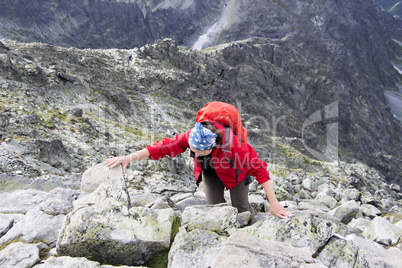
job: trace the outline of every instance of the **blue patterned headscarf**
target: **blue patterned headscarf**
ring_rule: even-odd
[[[197,150],[202,151],[208,150],[212,148],[216,141],[217,135],[215,134],[210,130],[204,127],[203,127],[201,123],[196,123],[194,128],[191,131],[189,138],[189,143],[191,147]]]

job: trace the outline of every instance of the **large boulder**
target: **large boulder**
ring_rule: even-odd
[[[182,216],[182,224],[176,236],[169,252],[169,262],[168,267],[173,268],[198,267],[210,267],[217,254],[221,250],[229,235],[235,232],[240,225],[238,221],[238,213],[236,208],[223,204],[216,205],[199,205],[189,206],[184,209]]]
[[[276,241],[268,241],[243,232],[235,232],[228,240],[225,245],[216,258],[211,267],[214,268],[239,267],[251,267],[256,268],[275,267],[279,268],[298,267],[302,265],[317,264],[313,267],[325,267],[318,260],[314,259],[308,251],[291,246],[290,244]]]
[[[55,188],[49,192],[47,198],[39,206],[40,210],[45,213],[53,215],[66,214],[70,212],[73,208],[73,201],[77,199],[79,195],[79,191],[70,189],[59,188]]]
[[[386,250],[378,244],[372,241],[367,240],[354,234],[343,237],[335,234],[329,241],[323,250],[319,253],[317,257],[322,263],[328,267],[399,267],[402,260],[402,252],[396,248]]]
[[[338,207],[334,208],[333,210],[329,211],[329,213],[339,219],[342,223],[346,224],[349,223],[358,212],[359,210],[359,205],[353,200],[351,200],[347,202]]]
[[[95,191],[89,193],[74,201],[74,210],[67,215],[66,225],[60,235],[58,243],[57,252],[59,256],[86,257],[99,262],[120,265],[141,265],[147,263],[156,253],[169,249],[172,225],[174,218],[173,209],[152,209],[141,207],[130,208],[130,200],[121,167],[110,169],[101,164],[92,168],[93,174],[97,174],[93,181],[100,182]],[[87,176],[86,180],[91,181],[91,176]]]
[[[21,213],[25,214],[30,210],[36,207],[47,198],[48,193],[44,191],[41,191],[33,189],[28,189],[26,190],[19,190],[12,192],[6,192],[0,194],[0,213]]]
[[[43,263],[37,265],[33,267],[38,268],[67,268],[65,267],[72,268],[78,267],[83,268],[111,268],[116,266],[106,265],[101,265],[100,263],[93,261],[91,261],[85,258],[75,258],[67,256],[57,257],[52,256]],[[132,268],[135,266],[117,266],[120,268],[126,268],[130,267]]]
[[[39,249],[37,246],[30,244],[25,244],[21,242],[13,243],[6,247],[4,250],[0,251],[0,267],[29,268],[31,267],[40,261],[39,254]]]
[[[58,238],[59,233],[63,226],[66,216],[61,214],[56,216],[49,215],[39,210],[39,208],[34,208],[27,213],[24,218],[13,226],[5,235],[0,238],[0,245],[11,240],[19,238],[23,241],[28,242],[34,242],[35,240],[39,240],[44,242],[49,245],[55,245]]]
[[[365,234],[366,238],[374,241],[380,244],[387,246],[396,244],[402,236],[402,229],[386,220],[385,218],[377,216],[371,222],[370,227],[366,230]]]
[[[182,217],[182,225],[185,226],[186,230],[189,231],[197,229],[203,230],[207,230],[215,232],[221,235],[229,235],[233,233],[238,226],[237,217],[238,213],[236,208],[229,206],[225,204],[220,204],[216,205],[200,205],[188,207],[184,211]]]
[[[1,237],[6,233],[18,222],[24,219],[24,215],[18,214],[1,214],[0,212],[0,237]]]
[[[358,246],[351,241],[347,241],[344,237],[337,235],[333,235],[323,249],[317,257],[324,264],[328,267],[353,267],[356,260],[356,256],[358,252]]]
[[[215,232],[209,230],[195,229],[188,232],[185,227],[181,227],[173,243],[169,252],[169,257],[168,268],[186,268],[190,267],[195,268],[199,268],[210,267],[212,263],[227,240],[227,236],[220,235]]]
[[[290,243],[292,246],[305,249],[312,255],[314,254],[327,244],[328,240],[335,234],[340,234],[344,235],[358,231],[343,224],[337,219],[326,213],[319,212],[314,210],[304,210],[300,211],[296,210],[292,211],[293,217],[285,219],[281,219],[277,217],[273,216],[258,221],[251,225],[240,230],[264,239],[274,241],[280,241]]]

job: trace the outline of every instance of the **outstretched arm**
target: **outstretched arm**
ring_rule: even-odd
[[[113,168],[119,165],[120,164],[122,165],[123,173],[125,173],[127,165],[132,161],[142,160],[144,159],[148,159],[150,155],[149,150],[145,148],[139,151],[138,151],[126,156],[120,156],[112,158],[106,159],[105,162],[106,167]]]
[[[270,208],[268,213],[267,216],[269,216],[273,214],[278,217],[283,219],[287,217],[291,217],[293,215],[285,209],[278,201],[275,194],[273,187],[270,180],[266,181],[267,182],[262,183],[262,185],[266,193],[268,200],[270,204]]]

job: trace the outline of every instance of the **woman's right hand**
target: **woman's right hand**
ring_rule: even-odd
[[[106,167],[113,168],[119,165],[120,164],[122,165],[123,173],[127,172],[126,171],[126,168],[128,165],[130,161],[128,156],[120,156],[111,158],[105,160],[105,165]]]

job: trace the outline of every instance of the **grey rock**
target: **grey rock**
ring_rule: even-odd
[[[55,245],[66,218],[65,215],[60,215],[54,216],[46,214],[41,211],[37,208],[31,210],[25,215],[24,219],[20,221],[11,228],[5,235],[0,238],[0,244],[4,243],[17,238],[20,238],[22,241],[31,242],[38,240],[42,241],[49,245]]]
[[[339,219],[342,223],[346,224],[350,222],[359,210],[359,205],[353,200],[351,200],[334,209],[328,212],[332,215]]]
[[[38,250],[43,250],[49,248],[47,244],[46,246],[46,244],[42,242],[39,242],[34,245],[40,249]]]
[[[47,198],[39,205],[39,209],[45,213],[53,215],[66,214],[73,210],[73,201],[77,199],[81,191],[61,188],[55,188],[49,192]]]
[[[302,183],[303,187],[307,190],[311,192],[317,191],[319,186],[325,183],[326,181],[326,179],[319,177],[308,177],[310,178],[306,178]]]
[[[26,213],[30,210],[36,207],[47,198],[48,194],[47,192],[37,190],[33,189],[29,189],[25,190],[18,190],[14,192],[8,193],[0,193],[0,213]]]
[[[366,238],[387,246],[396,244],[400,239],[402,235],[402,229],[394,225],[384,218],[382,217],[376,216],[371,222],[370,227],[365,234]]]
[[[83,115],[83,110],[80,108],[75,108],[71,109],[70,113],[75,117],[82,117]]]
[[[190,206],[203,205],[207,205],[207,203],[206,199],[199,198],[195,197],[190,197],[192,198],[187,198],[176,203],[176,207],[181,211],[183,212],[185,209],[186,208]]]
[[[182,226],[184,226],[188,232],[196,229],[212,231],[218,234],[223,235],[229,235],[235,231],[238,226],[237,219],[237,209],[233,207],[222,204],[216,205],[210,205],[200,206],[202,205],[187,207],[182,214]]]
[[[13,225],[14,224],[14,220],[10,215],[4,214],[0,214],[0,237],[4,235]]]
[[[201,268],[210,266],[224,245],[228,237],[217,234],[216,232],[203,229],[195,229],[188,232],[185,227],[181,227],[170,249],[168,267],[171,268],[176,268],[197,267]]]
[[[239,213],[237,217],[237,221],[239,225],[239,228],[241,228],[249,224],[250,220],[252,220],[251,217],[251,213],[250,211],[246,211],[246,212]]]
[[[327,209],[332,209],[336,207],[337,203],[336,198],[335,200],[332,196],[325,194],[318,194],[315,199],[315,200],[324,204],[329,208]]]
[[[100,264],[97,262],[91,261],[85,258],[74,258],[67,256],[65,256],[57,257],[52,256],[46,260],[43,264],[40,264],[33,267],[38,268],[59,268],[72,267],[95,268],[99,268]]]
[[[315,210],[324,211],[322,212],[327,212],[330,210],[326,204],[318,200],[314,199],[303,199],[300,203],[301,206]]]
[[[349,228],[331,215],[313,210],[306,210],[298,211],[292,211],[293,217],[282,220],[274,216],[268,217],[256,222],[249,226],[242,228],[241,230],[266,240],[276,241],[280,241],[288,243],[295,247],[302,248],[311,252],[311,255],[315,254],[319,249],[323,247],[334,234],[340,234],[344,235],[356,232],[356,230]]]
[[[317,257],[322,263],[328,267],[354,267],[356,260],[356,256],[359,250],[359,247],[353,243],[349,243],[345,238],[337,235],[333,235],[330,239],[323,250],[319,253]]]
[[[9,50],[1,41],[0,44],[0,51],[1,53],[5,53],[9,51]]]
[[[144,206],[154,201],[159,198],[160,198],[160,195],[151,193],[136,194],[130,193],[131,206],[133,207],[140,206]]]
[[[71,160],[67,150],[62,140],[58,139],[45,140],[37,139],[35,142],[36,149],[38,152],[37,156],[39,160],[48,164],[56,168],[67,171],[71,171],[75,167],[76,163]]]
[[[366,240],[361,237],[354,234],[346,236],[346,240],[351,244],[358,247],[358,253],[355,257],[357,267],[390,267],[395,268],[399,267],[402,260],[402,252],[398,249],[391,249],[387,250],[378,244],[371,241]]]
[[[190,198],[194,196],[194,194],[190,193],[179,193],[181,194],[176,194],[171,197],[172,198],[170,199],[176,203],[180,202],[180,201]]]
[[[374,217],[379,216],[382,214],[380,210],[374,206],[369,204],[363,204],[360,206],[360,210],[364,216],[372,218],[376,218]]]
[[[83,196],[96,190],[101,183],[107,183],[111,180],[117,180],[115,179],[122,176],[122,172],[121,165],[113,169],[110,169],[103,164],[98,164],[88,169],[83,173],[81,181],[81,195]]]
[[[27,115],[26,119],[26,123],[31,124],[37,124],[41,121],[40,120],[39,116],[34,113],[31,113]]]
[[[249,197],[249,202],[252,207],[259,212],[263,212],[267,211],[265,207],[265,204],[267,200],[263,196],[255,194],[250,194]]]
[[[171,232],[174,214],[172,209],[152,209],[141,207],[130,208],[130,201],[121,167],[109,169],[102,165],[97,165],[85,173],[85,183],[82,184],[87,194],[74,201],[74,210],[67,215],[67,223],[60,234],[57,249],[58,255],[65,256],[79,257],[92,256],[93,260],[110,264],[141,265],[147,262],[157,253],[169,248]],[[93,192],[89,192],[94,186],[98,183],[97,187]],[[89,183],[93,175],[94,184]]]
[[[175,209],[176,207],[175,203],[167,196],[163,196],[155,201],[150,203],[145,206],[146,207],[154,209],[163,209],[170,208]]]
[[[287,243],[272,241],[268,241],[243,232],[237,232],[231,235],[223,248],[215,259],[211,267],[213,268],[236,267],[253,267],[257,268],[274,267],[281,267],[285,268],[290,267],[299,267],[303,264],[320,264],[320,262],[312,258],[308,251],[294,247]]]
[[[340,236],[334,235],[329,241],[325,248],[321,251],[317,257],[322,263],[328,267],[398,267],[402,257],[402,252],[399,250],[386,250],[377,244],[370,241],[367,241],[355,235],[350,235],[345,238]]]
[[[363,218],[359,218],[357,219],[353,219],[348,225],[361,231],[362,233],[366,233],[367,231],[370,227],[371,221],[367,219]]]
[[[85,258],[75,258],[67,256],[57,257],[52,256],[46,260],[43,264],[39,264],[33,267],[38,268],[73,268],[77,267],[84,268],[110,268],[115,267],[117,266],[107,265],[101,265],[100,263],[93,261],[91,261]],[[128,268],[128,266],[119,266],[117,267]],[[135,266],[131,266],[129,267],[133,267]]]
[[[4,249],[0,253],[0,267],[30,268],[40,261],[39,254],[39,249],[35,245],[29,244],[25,244],[21,242],[16,242],[18,243],[13,243],[9,245]]]
[[[349,200],[353,200],[357,201],[360,199],[361,193],[360,191],[354,188],[352,189],[342,189],[338,188],[336,191],[339,199],[342,200],[346,200],[342,203],[349,201]]]

